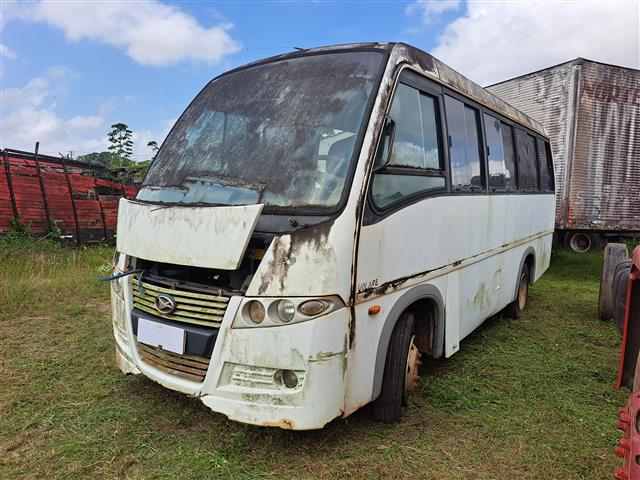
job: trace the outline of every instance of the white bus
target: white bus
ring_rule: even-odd
[[[407,396],[415,389],[421,361],[454,355],[463,339],[486,319],[504,309],[517,318],[525,308],[529,284],[537,280],[549,266],[554,220],[554,175],[548,140],[542,126],[426,53],[402,43],[372,43],[309,49],[271,58],[224,73],[205,86],[175,124],[160,149],[135,200],[120,200],[112,298],[117,365],[125,373],[141,373],[166,387],[200,398],[208,407],[236,421],[292,429],[316,429],[373,401],[373,416],[385,422],[398,421]]]

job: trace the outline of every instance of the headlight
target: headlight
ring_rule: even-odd
[[[340,297],[334,295],[316,298],[275,298],[247,299],[240,309],[239,313],[233,321],[232,328],[271,327],[293,324],[312,320],[346,307]]]
[[[265,309],[262,303],[256,300],[252,300],[246,304],[247,315],[252,322],[256,324],[260,324],[264,321],[265,317]]]
[[[293,303],[289,300],[281,299],[283,300],[278,300],[275,304],[276,313],[279,319],[283,322],[287,323],[291,321],[294,317],[295,313],[295,307]]]

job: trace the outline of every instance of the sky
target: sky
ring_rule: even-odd
[[[227,70],[255,60],[301,48],[368,41],[403,41],[429,52],[475,82],[486,85],[580,57],[640,69],[640,0],[624,1],[483,1],[442,0],[412,1],[279,1],[163,2],[155,0],[117,1],[49,1],[21,2],[0,0],[0,147],[33,150],[36,141],[40,142],[40,152],[57,156],[71,152],[76,156],[106,149],[110,124],[123,121],[134,131],[134,159],[140,161],[152,157],[147,144],[151,139],[160,143],[191,100],[210,79]]]

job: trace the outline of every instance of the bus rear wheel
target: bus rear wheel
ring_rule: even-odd
[[[529,285],[530,281],[529,267],[525,264],[523,267],[518,283],[516,299],[510,303],[505,309],[506,314],[511,318],[516,319],[521,317],[527,305]]]
[[[421,354],[415,343],[415,319],[413,313],[406,311],[401,314],[392,333],[387,351],[381,394],[373,403],[373,414],[376,419],[385,423],[399,422],[401,416],[402,405],[406,405],[408,396],[417,389],[419,376],[419,368],[421,364]]]

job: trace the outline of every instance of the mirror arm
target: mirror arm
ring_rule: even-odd
[[[374,167],[374,172],[380,171],[386,167],[390,163],[395,133],[395,122],[389,115],[385,115],[383,126],[383,141],[380,146],[384,149],[385,143],[388,145],[386,155],[382,162]]]
[[[387,157],[383,163],[382,168],[383,168],[390,164],[391,158],[394,142],[396,126],[395,122],[391,116],[387,115],[386,118],[387,124],[389,131],[389,145],[387,153]]]

